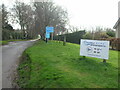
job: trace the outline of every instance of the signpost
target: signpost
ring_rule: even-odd
[[[46,30],[46,43],[49,37],[50,39],[50,33],[52,33],[52,39],[53,41],[53,37],[54,27],[48,27],[47,25]]]
[[[109,56],[109,41],[94,40],[89,40],[81,39],[80,50],[80,55],[83,56],[94,57],[103,59],[103,62],[105,62],[107,58],[108,60]]]
[[[50,38],[50,33],[46,32],[46,38]]]

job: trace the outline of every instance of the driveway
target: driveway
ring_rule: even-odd
[[[24,50],[33,44],[35,44],[33,43],[37,40],[32,40],[28,41],[22,41],[10,42],[9,45],[5,45],[0,47],[0,52],[1,50],[0,54],[0,56],[1,54],[0,59],[2,55],[2,88],[13,88],[14,84],[13,86],[13,80],[15,76],[14,76],[16,72],[15,72],[17,67],[18,67],[19,58],[22,54]]]

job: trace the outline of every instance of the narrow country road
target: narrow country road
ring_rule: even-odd
[[[14,78],[14,74],[18,65],[19,59],[19,58],[24,50],[33,44],[36,40],[32,40],[28,41],[22,41],[10,42],[9,45],[6,45],[2,46],[2,88],[12,88],[13,86],[12,82]],[[1,55],[1,51],[0,53]]]

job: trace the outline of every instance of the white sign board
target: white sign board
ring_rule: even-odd
[[[80,50],[80,55],[83,56],[94,57],[104,59],[108,59],[109,55],[109,41],[94,40],[89,40],[81,39]]]

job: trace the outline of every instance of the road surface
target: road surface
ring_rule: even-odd
[[[9,45],[0,46],[2,47],[2,88],[13,88],[14,84],[13,86],[13,80],[15,76],[14,76],[16,72],[15,72],[18,65],[19,59],[19,58],[24,50],[28,47],[32,45],[36,40],[32,40],[28,41],[22,41],[10,42]],[[0,53],[1,55],[1,51]]]

